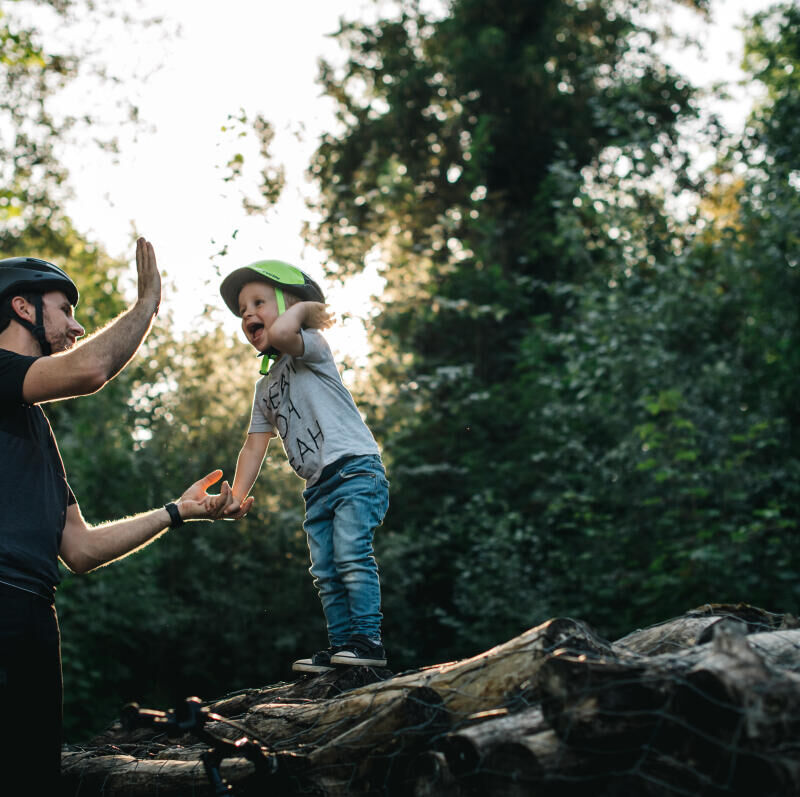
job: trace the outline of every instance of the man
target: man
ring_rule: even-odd
[[[18,782],[30,794],[54,794],[60,771],[61,725],[61,671],[59,634],[53,595],[59,579],[57,559],[76,573],[86,573],[146,545],[167,529],[181,526],[185,520],[214,519],[222,513],[231,490],[225,481],[218,496],[210,496],[206,490],[222,476],[217,470],[191,485],[176,502],[140,515],[92,527],[86,523],[68,483],[54,436],[39,404],[96,392],[125,367],[147,334],[160,303],[161,282],[152,245],[141,237],[137,242],[138,298],[129,309],[101,330],[75,346],[85,331],[72,315],[79,293],[69,276],[55,265],[33,258],[0,259],[0,783]]]

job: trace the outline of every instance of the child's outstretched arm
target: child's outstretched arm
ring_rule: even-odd
[[[300,332],[303,327],[321,329],[326,329],[334,324],[334,316],[323,303],[308,301],[302,301],[293,305],[277,318],[268,331],[269,343],[283,353],[292,356],[301,356],[304,352],[304,346]]]
[[[267,432],[248,434],[244,444],[241,449],[237,461],[236,470],[230,497],[224,510],[223,517],[231,519],[238,519],[244,516],[252,506],[254,499],[249,493],[255,483],[265,456],[269,441],[275,435]]]

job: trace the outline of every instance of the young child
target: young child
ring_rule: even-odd
[[[235,270],[223,280],[220,291],[228,308],[242,319],[242,329],[249,342],[262,356],[261,378],[256,385],[248,435],[238,457],[231,495],[225,514],[239,519],[248,511],[255,499],[248,495],[259,473],[270,439],[279,434],[291,467],[307,483],[303,494],[306,510],[304,525],[308,541],[312,573],[326,619],[329,647],[293,664],[293,671],[325,673],[336,665],[386,666],[386,657],[381,637],[380,584],[372,543],[375,528],[381,524],[388,507],[388,485],[378,446],[342,381],[328,345],[320,331],[333,323],[319,286],[303,272],[282,261],[267,260]]]

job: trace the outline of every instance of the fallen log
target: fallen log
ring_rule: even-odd
[[[766,635],[759,635],[758,650],[751,646],[742,622],[730,620],[715,625],[714,641],[693,649],[690,655],[616,659],[590,659],[568,655],[551,657],[543,668],[542,684],[547,696],[543,703],[545,718],[566,745],[583,755],[586,770],[599,773],[610,766],[648,772],[646,762],[651,750],[659,753],[655,761],[692,760],[694,772],[718,789],[732,789],[736,794],[758,793],[758,784],[768,789],[762,793],[800,793],[800,757],[795,750],[786,751],[781,746],[800,731],[800,677],[770,663],[770,655],[786,656],[787,636],[798,632],[783,632],[774,645]]]
[[[707,655],[690,670],[678,685],[676,705],[694,733],[700,735],[705,745],[715,750],[716,764],[710,774],[734,782],[743,789],[771,791],[790,790],[800,794],[800,758],[794,746],[785,743],[800,736],[800,676],[774,664],[770,659],[776,657],[785,658],[787,636],[800,641],[798,632],[783,632],[774,645],[761,634],[756,645],[734,625],[718,627]]]
[[[611,651],[610,644],[596,635],[584,623],[567,618],[556,618],[540,625],[505,643],[468,659],[437,665],[394,677],[388,682],[377,683],[354,690],[347,697],[358,700],[381,701],[387,698],[380,694],[401,688],[426,686],[437,692],[442,699],[444,707],[458,720],[489,707],[498,708],[522,696],[535,694],[538,684],[538,675],[542,664],[553,651],[562,649],[595,655]]]
[[[348,726],[343,732],[309,752],[302,753],[285,762],[288,775],[293,779],[299,792],[317,791],[333,797],[359,793],[372,793],[371,784],[386,782],[391,769],[403,765],[433,738],[449,726],[449,719],[438,694],[425,686],[404,690],[402,697],[382,704],[376,711],[368,713],[358,724]]]
[[[344,757],[356,755],[360,751],[368,749],[374,754],[390,747],[395,751],[400,747],[411,745],[420,738],[431,739],[443,731],[450,723],[440,697],[434,690],[426,687],[418,687],[407,691],[402,700],[384,704],[380,709],[318,748],[307,757],[309,768],[324,766],[341,761]]]
[[[190,794],[200,797],[213,794],[201,761],[159,760],[144,760],[122,755],[88,756],[77,753],[65,753],[62,757],[62,794],[99,794],[117,797],[137,797],[141,795],[158,794],[167,797],[179,797]],[[242,759],[226,759],[221,768],[221,774],[230,782],[244,784],[255,772],[254,764]]]
[[[243,733],[267,746],[273,766],[258,773],[244,758],[224,762],[223,771],[244,797],[267,794],[334,797],[411,795],[415,797],[586,797],[672,797],[676,794],[700,794],[709,797],[743,794],[797,797],[800,785],[800,633],[791,619],[743,606],[730,608],[711,605],[608,644],[579,621],[556,618],[477,656],[389,677],[366,668],[350,668],[261,690],[247,690],[209,705],[238,727],[216,722],[205,729],[232,740]],[[63,797],[142,797],[155,793],[176,797],[206,795],[205,776],[198,758],[205,748],[189,737],[176,740],[117,729],[93,749],[64,753]]]
[[[284,728],[280,744],[281,749],[298,749],[312,744],[322,746],[358,727],[371,724],[376,715],[390,719],[395,711],[400,722],[408,715],[411,707],[423,703],[419,696],[423,694],[429,695],[427,705],[432,705],[434,701],[441,707],[441,700],[437,694],[426,687],[409,685],[393,685],[383,689],[365,693],[358,690],[334,699],[312,703],[255,705],[241,721],[252,735],[268,745],[276,746],[275,734]]]
[[[444,754],[450,769],[458,778],[476,774],[481,770],[483,763],[491,750],[506,741],[512,742],[522,737],[533,735],[549,728],[545,720],[540,706],[533,706],[527,709],[512,713],[505,709],[486,711],[469,717],[465,725],[443,737],[436,745]]]
[[[781,628],[794,627],[796,621],[789,616],[773,614],[749,605],[741,604],[711,604],[691,610],[682,616],[629,634],[613,643],[615,649],[651,656],[659,655],[663,653],[675,653],[692,646],[710,641],[713,635],[714,626],[725,620],[733,620],[741,622],[748,633],[769,632]]]

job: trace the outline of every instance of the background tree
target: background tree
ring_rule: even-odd
[[[797,524],[784,483],[777,505],[765,496],[764,483],[776,486],[776,470],[794,472],[794,454],[782,444],[789,411],[767,398],[747,345],[759,325],[747,306],[778,286],[764,269],[749,272],[738,209],[732,230],[713,226],[713,174],[693,182],[680,126],[697,115],[698,105],[688,81],[655,57],[656,30],[645,28],[647,4],[611,5],[605,2],[484,3],[456,0],[445,20],[430,24],[412,7],[377,25],[344,25],[340,34],[350,57],[341,71],[323,64],[322,80],[338,103],[341,129],[324,138],[312,166],[322,191],[313,241],[326,248],[341,274],[355,271],[374,248],[382,253],[388,285],[376,323],[375,396],[393,482],[393,505],[382,544],[389,640],[398,638],[410,661],[467,654],[553,615],[574,613],[610,635],[709,600],[753,600],[793,611],[797,592],[775,587],[792,572],[796,548],[787,535]],[[682,218],[667,199],[687,191],[694,209]],[[724,130],[707,118],[708,141],[721,147]]]

